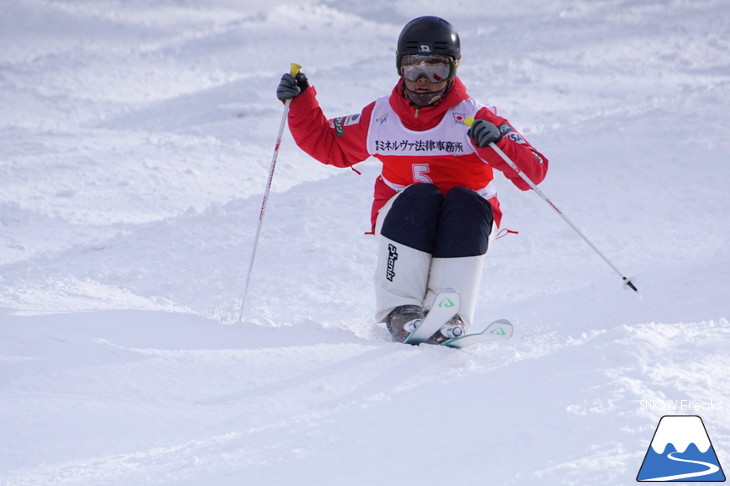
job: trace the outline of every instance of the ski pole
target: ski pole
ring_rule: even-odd
[[[290,105],[292,99],[286,99],[275,144],[273,155],[271,160],[268,178],[261,205],[257,228],[255,235],[253,247],[240,307],[239,314],[239,322],[243,321],[246,300],[255,258],[266,206],[270,191],[278,155]],[[295,63],[291,63],[290,75],[294,77],[299,73],[301,66]]]
[[[638,289],[631,280],[624,275],[575,225],[563,213],[517,166],[495,143],[488,144],[530,187],[538,195],[572,228],[604,261],[611,268],[621,277],[624,283],[624,288],[629,288],[638,293]],[[466,117],[465,124],[470,127],[475,121],[473,117]]]

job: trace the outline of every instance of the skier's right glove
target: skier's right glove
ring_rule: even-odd
[[[284,74],[282,77],[276,92],[278,99],[283,102],[299,95],[307,89],[309,85],[306,75],[300,71],[295,77],[288,73]]]
[[[477,147],[482,148],[486,147],[491,143],[497,143],[502,137],[499,129],[491,122],[479,119],[474,121],[473,124],[467,133]]]

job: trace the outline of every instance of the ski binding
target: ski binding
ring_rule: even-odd
[[[426,316],[416,328],[403,342],[409,344],[418,344],[424,342],[440,330],[441,326],[458,313],[460,305],[460,297],[457,291],[451,289],[447,289],[442,291],[437,295],[431,308]]]
[[[439,345],[457,348],[462,348],[486,341],[495,340],[506,340],[512,337],[513,331],[513,326],[507,319],[498,319],[487,326],[483,331],[475,333],[470,333],[444,341]]]
[[[403,342],[409,344],[415,345],[425,342],[441,329],[443,325],[459,312],[460,304],[460,297],[457,291],[450,288],[442,291],[437,295],[431,308],[426,316]],[[499,340],[508,340],[513,334],[513,326],[507,319],[497,319],[480,332],[469,333],[441,342],[440,345],[455,348],[462,348],[486,341]]]

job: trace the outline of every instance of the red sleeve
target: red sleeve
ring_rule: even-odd
[[[504,118],[497,116],[484,107],[477,114],[475,118],[487,120],[493,123],[499,128],[503,138],[496,144],[534,184],[538,184],[544,180],[548,169],[548,159],[539,152]],[[531,187],[490,147],[476,148],[478,155],[492,166],[502,172],[516,186],[522,190],[527,190]]]
[[[316,97],[316,89],[310,87],[291,101],[288,117],[289,128],[296,143],[305,152],[322,163],[339,167],[348,167],[364,160],[370,156],[367,150],[367,134],[371,115],[374,103],[370,104],[359,114],[336,118],[330,120],[326,118],[318,104]]]

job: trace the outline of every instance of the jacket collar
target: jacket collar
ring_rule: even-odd
[[[404,126],[408,129],[418,131],[422,131],[435,127],[442,119],[446,111],[463,101],[469,98],[464,85],[457,76],[455,77],[450,88],[445,97],[440,100],[436,104],[425,107],[418,107],[414,106],[405,98],[403,88],[403,80],[401,79],[394,88],[389,99],[389,104],[401,120]]]

